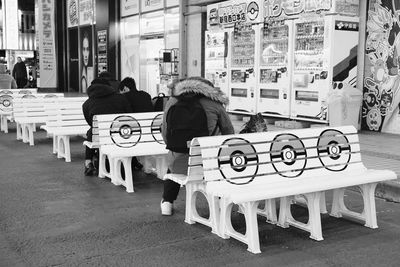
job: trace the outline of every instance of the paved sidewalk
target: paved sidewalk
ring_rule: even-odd
[[[68,163],[52,154],[52,143],[40,129],[35,134],[35,146],[31,147],[15,139],[15,129],[11,125],[9,134],[0,133],[0,266],[180,266],[336,266],[398,266],[400,258],[398,251],[400,244],[400,204],[387,202],[377,197],[376,202],[379,229],[369,229],[357,223],[322,215],[324,241],[318,242],[311,240],[306,232],[292,227],[285,229],[267,223],[259,216],[259,230],[261,253],[256,255],[247,252],[245,245],[233,239],[225,240],[211,233],[209,228],[198,224],[191,225],[184,223],[185,191],[181,190],[175,205],[175,214],[170,217],[161,217],[159,207],[162,189],[162,181],[141,172],[134,172],[135,193],[128,194],[123,187],[113,185],[110,180],[83,176],[84,149],[81,138],[71,138],[72,162]],[[353,210],[363,210],[360,194],[346,190],[346,204]],[[235,212],[231,214],[233,225],[238,231],[245,232],[244,216]],[[309,216],[304,208],[296,206],[292,209],[296,218],[305,222]],[[199,198],[198,205],[200,214],[207,215],[207,207],[203,198]],[[381,154],[373,154],[383,145],[370,148],[372,165],[375,156],[381,159]],[[388,146],[393,151],[384,155],[393,155],[396,149]],[[373,136],[365,135],[366,143],[368,138],[375,140]],[[327,196],[329,210],[331,196]]]

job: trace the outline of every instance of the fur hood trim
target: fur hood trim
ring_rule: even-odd
[[[175,96],[179,96],[183,94],[190,93],[199,94],[204,96],[212,100],[220,103],[226,105],[229,101],[225,94],[218,88],[213,87],[199,80],[190,79],[186,79],[176,84],[173,94]]]

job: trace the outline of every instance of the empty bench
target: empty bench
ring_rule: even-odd
[[[188,176],[167,174],[166,178],[172,179],[183,184],[194,184],[190,190],[187,189],[185,221],[189,223],[199,222],[212,227],[213,232],[224,238],[232,237],[248,245],[248,250],[253,253],[260,253],[257,214],[265,215],[269,221],[285,228],[293,226],[310,233],[310,238],[323,241],[320,213],[325,213],[325,191],[333,190],[333,197],[330,215],[336,217],[344,217],[363,222],[366,227],[377,228],[377,224],[374,194],[377,183],[382,181],[396,179],[396,175],[393,171],[368,169],[362,164],[357,130],[352,126],[330,128],[325,127],[284,131],[195,138],[191,141]],[[364,204],[364,210],[360,213],[349,210],[344,203],[344,189],[354,186],[360,189]],[[309,212],[309,219],[306,224],[294,219],[289,207],[300,195]],[[245,218],[247,232],[243,235],[232,228],[231,217],[233,204],[238,205]],[[210,208],[210,216],[208,220],[198,216],[195,205],[195,197],[200,192],[205,195]],[[279,218],[277,222],[275,205],[275,198],[280,200]],[[258,208],[260,201],[267,201],[264,211]]]
[[[157,176],[162,178],[167,170],[166,158],[165,157],[168,151],[162,138],[161,131],[163,112],[147,112],[143,113],[136,113],[97,115],[93,116],[93,133],[92,142],[85,142],[91,147],[99,147],[99,178],[110,177],[112,184],[125,186],[127,192],[134,192],[131,168],[131,163],[132,157],[154,157],[156,161],[156,168]],[[108,159],[110,164],[110,171],[106,170],[106,159]],[[121,165],[124,168],[125,176],[124,180],[121,173]],[[145,169],[148,168],[145,161]]]
[[[72,97],[70,98],[66,98],[62,101],[57,101],[57,103],[47,103],[45,106],[45,112],[47,116],[46,123],[40,127],[45,130],[46,130],[47,134],[53,138],[53,153],[57,155],[58,158],[65,158],[66,163],[71,161],[70,138],[72,136],[86,136],[89,126],[84,117],[82,109],[82,105],[87,99],[87,97]]]

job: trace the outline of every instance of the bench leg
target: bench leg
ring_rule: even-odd
[[[111,160],[109,157],[110,168],[110,172],[107,172],[106,167],[106,163],[107,155],[101,152],[101,147],[99,150],[99,164],[98,177],[101,178],[110,177],[111,167]]]
[[[186,201],[185,218],[185,222],[189,224],[193,224],[196,222],[200,223],[209,227],[212,229],[212,233],[217,234],[219,233],[219,225],[218,227],[219,219],[219,198],[217,197],[211,196],[206,193],[204,183],[202,182],[190,182],[186,184]],[[197,194],[203,194],[208,202],[209,210],[209,219],[200,216],[197,211],[196,204]]]
[[[58,154],[58,143],[57,136],[53,134],[52,138],[53,140],[53,154]]]
[[[8,133],[8,123],[7,116],[3,115],[0,115],[0,121],[1,119],[0,126],[2,131],[4,131],[4,133]]]
[[[22,128],[20,123],[16,122],[16,138],[17,140],[21,140],[22,138]]]
[[[321,192],[320,205],[320,213],[325,214],[327,214],[326,201],[325,192]],[[305,207],[307,206],[307,202],[306,201],[303,197],[302,195],[296,195],[294,198],[296,204],[299,204]]]
[[[71,162],[70,144],[70,140],[69,136],[57,136],[57,157],[60,158],[64,157],[66,162]]]
[[[257,209],[257,214],[261,215],[265,217],[266,217],[266,222],[273,224],[275,224],[279,221],[277,221],[276,208],[276,203],[275,199],[267,199],[266,201],[265,199],[265,204],[264,209]]]
[[[246,223],[246,231],[245,235],[238,232],[233,228],[231,221],[231,213],[233,204],[224,198],[221,198],[220,203],[221,207],[220,230],[220,237],[226,239],[232,237],[248,245],[248,251],[254,253],[261,253],[260,248],[258,230],[257,213],[258,201],[252,202],[247,202],[240,205],[244,214]]]
[[[344,202],[344,194],[345,188],[334,189],[333,194],[333,200],[332,207],[330,215],[337,218],[342,217],[352,219],[358,221],[364,222],[366,227],[373,228],[373,229],[378,228],[376,215],[375,196],[375,189],[378,183],[372,183],[359,186],[363,198],[364,208],[362,213],[355,212],[348,209]]]
[[[36,124],[32,123],[30,123],[26,125],[27,127],[27,131],[28,135],[27,137],[27,141],[29,141],[30,146],[34,146],[34,133],[36,130],[35,128]]]
[[[310,233],[310,238],[319,241],[323,241],[322,232],[320,212],[321,211],[320,204],[322,192],[314,192],[310,193],[304,194],[309,214],[309,221],[305,224],[294,219],[291,212],[292,197],[282,197],[280,200],[280,210],[278,226],[286,228],[290,225]]]
[[[122,185],[126,187],[126,191],[129,193],[133,193],[134,191],[133,182],[133,178],[131,168],[131,164],[132,158],[130,157],[124,157],[122,158],[113,158],[112,163],[113,161],[112,168],[113,168],[111,174],[111,182],[115,185]],[[125,181],[123,180],[121,171],[121,167],[125,168],[124,169],[125,175]]]

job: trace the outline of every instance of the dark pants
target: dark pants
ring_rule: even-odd
[[[171,180],[168,179],[164,181],[164,185],[163,200],[168,202],[173,203],[177,198],[180,188],[180,184],[177,183]],[[167,173],[170,173],[170,170],[168,169]]]
[[[17,87],[20,88],[24,88],[24,87],[27,83],[27,79],[23,78],[21,79],[16,79]]]

